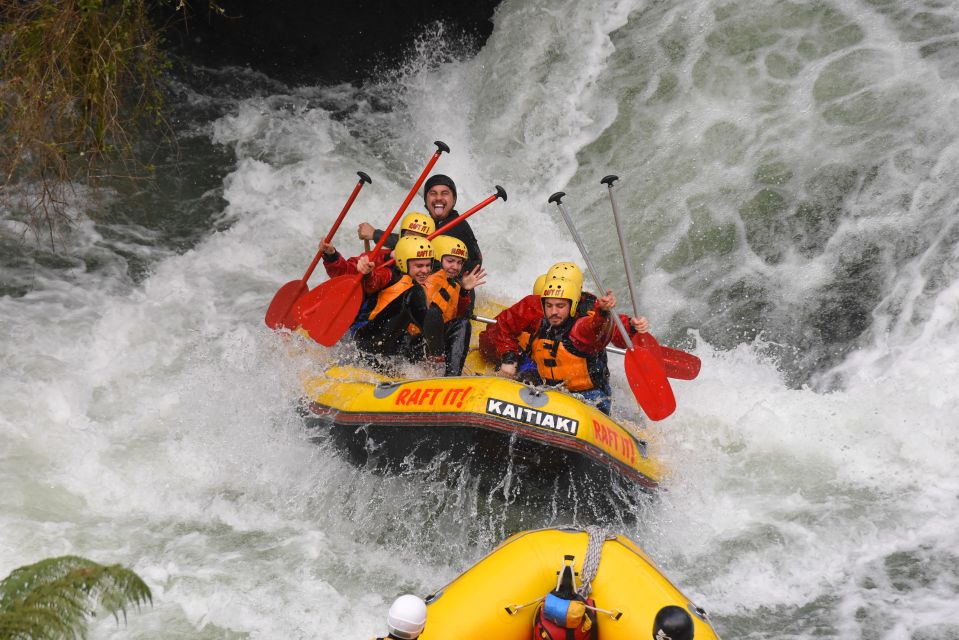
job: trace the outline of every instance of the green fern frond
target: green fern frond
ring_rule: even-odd
[[[126,615],[127,606],[152,603],[152,595],[149,588],[136,573],[119,565],[105,566],[77,556],[65,556],[49,559],[16,569],[0,583],[0,638],[60,639],[85,637],[86,622],[99,606],[111,613],[119,623],[119,613]]]

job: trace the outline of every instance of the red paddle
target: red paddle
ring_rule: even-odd
[[[266,312],[265,321],[266,325],[272,329],[287,328],[294,328],[296,324],[293,318],[288,315],[298,299],[308,291],[307,282],[321,258],[322,252],[318,251],[302,279],[290,281],[281,287],[274,296]],[[371,183],[370,177],[362,171],[358,171],[359,180],[345,205],[324,240],[325,243],[330,243],[344,218],[365,183]]]
[[[297,324],[302,326],[314,340],[325,346],[332,346],[344,335],[354,320],[362,304],[363,295],[360,285],[363,274],[340,276],[319,285],[298,300],[293,309],[293,315]],[[384,244],[423,182],[443,152],[449,153],[449,147],[441,141],[434,141],[437,149],[402,203],[372,251],[372,255],[378,255]]]
[[[650,334],[649,338],[654,346],[649,348],[661,359],[665,373],[669,377],[687,380],[693,380],[698,374],[702,364],[698,357],[676,349],[660,346]],[[607,175],[601,180],[601,184],[607,184],[613,214],[614,222],[622,254],[634,315],[639,317],[638,304],[638,298],[635,290],[633,273],[620,223],[617,204],[613,192],[614,182],[619,179],[617,175]]]
[[[625,373],[631,390],[642,409],[651,420],[660,420],[670,415],[675,409],[676,403],[662,364],[651,348],[651,344],[644,337],[649,334],[636,334],[631,342],[618,314],[612,312],[611,316],[625,344],[631,345],[625,354]],[[599,291],[606,291],[594,269],[584,244],[562,202],[565,193],[557,192],[549,197],[548,202],[556,204],[562,215],[573,238],[579,249]]]
[[[673,348],[657,344],[651,334],[646,334],[653,343],[656,343],[656,349],[666,375],[671,378],[686,380],[694,380],[698,375],[701,368],[701,360],[695,355]]]
[[[670,416],[675,409],[676,403],[662,363],[655,353],[656,341],[649,333],[634,334],[632,342],[634,348],[627,350],[625,357],[625,368],[627,379],[643,410],[651,420],[658,421]]]
[[[362,274],[340,276],[318,286],[301,300],[297,307],[303,310],[301,325],[313,339],[325,346],[331,346],[340,340],[353,322],[362,303],[362,290],[357,285],[364,275]],[[429,241],[462,222],[500,197],[506,202],[507,194],[501,186],[495,185],[496,193],[492,195],[444,225],[428,236]],[[359,302],[351,314],[347,314],[348,309],[342,310],[332,322],[324,313],[313,313],[324,305],[330,304],[340,298],[354,296],[354,287],[359,295]],[[376,268],[390,267],[396,259],[391,259]],[[385,230],[381,242],[389,234],[389,230]],[[347,316],[346,321],[341,316]],[[322,288],[322,292],[316,293]]]

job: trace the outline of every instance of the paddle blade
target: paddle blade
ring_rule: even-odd
[[[670,378],[688,380],[696,379],[701,368],[701,360],[696,356],[680,350],[660,345],[651,334],[645,333],[641,339],[642,345],[657,356],[661,362],[666,375]]]
[[[698,375],[701,368],[701,360],[695,355],[676,349],[660,345],[660,356],[666,375],[671,378],[686,380],[694,380]]]
[[[628,383],[642,409],[650,419],[656,421],[664,419],[673,413],[676,407],[676,402],[661,362],[652,349],[656,349],[655,340],[651,343],[646,342],[643,337],[650,334],[636,334],[633,338],[634,348],[625,353],[625,370]]]
[[[293,329],[298,325],[293,319],[291,313],[297,300],[307,292],[307,286],[304,280],[294,280],[283,285],[274,296],[266,312],[265,322],[268,327],[275,330],[284,328]]]
[[[363,295],[360,285],[361,274],[336,277],[319,285],[300,298],[294,308],[293,314],[298,324],[318,343],[325,346],[333,346],[344,336],[356,317],[362,305]]]

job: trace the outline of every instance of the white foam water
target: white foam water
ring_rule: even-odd
[[[866,638],[929,640],[959,637],[959,480],[957,310],[957,10],[945,3],[671,3],[508,0],[497,9],[493,37],[473,59],[449,56],[442,32],[423,39],[418,58],[365,87],[305,87],[240,101],[208,130],[213,144],[234,149],[237,165],[223,180],[224,207],[215,231],[185,253],[152,244],[146,231],[121,246],[87,223],[68,237],[68,264],[26,259],[4,270],[26,295],[0,298],[0,507],[0,574],[43,557],[71,553],[132,566],[154,589],[154,604],[119,627],[111,619],[95,622],[92,637],[368,637],[382,633],[385,611],[396,594],[437,589],[516,528],[492,497],[444,477],[446,466],[391,477],[374,474],[309,441],[296,411],[301,371],[321,369],[324,357],[263,327],[263,312],[279,285],[300,277],[362,170],[372,175],[335,241],[346,253],[359,252],[355,223],[387,221],[440,139],[453,149],[435,168],[456,178],[461,211],[503,185],[510,195],[472,219],[491,276],[481,295],[497,300],[516,299],[551,262],[577,256],[548,195],[560,189],[603,273],[629,308],[603,175],[620,174],[617,196],[640,281],[640,300],[657,336],[700,355],[704,369],[698,380],[674,382],[679,410],[656,426],[669,472],[664,491],[624,528],[689,596],[710,611],[719,634],[728,638]],[[613,356],[617,416],[638,416]],[[562,502],[541,516],[543,525],[573,519]],[[135,258],[152,265],[148,278],[132,279],[126,267]]]

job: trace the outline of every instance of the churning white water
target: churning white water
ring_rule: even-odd
[[[691,350],[704,360],[698,380],[674,383],[679,408],[659,425],[670,475],[660,495],[624,528],[712,618],[723,638],[864,638],[938,640],[959,638],[959,160],[959,6],[934,1],[690,2],[507,0],[496,12],[494,36],[474,58],[451,57],[441,29],[425,38],[409,65],[363,87],[285,87],[237,71],[224,81],[260,87],[241,100],[190,93],[184,102],[217,104],[225,116],[192,124],[189,162],[213,190],[169,199],[154,217],[138,215],[134,198],[109,202],[113,221],[74,228],[59,256],[16,243],[21,223],[4,211],[0,346],[0,575],[40,558],[69,553],[130,566],[148,580],[156,602],[118,628],[111,618],[93,625],[97,638],[340,638],[378,635],[389,602],[401,592],[427,593],[443,584],[522,524],[493,497],[427,469],[397,477],[377,476],[308,441],[296,411],[300,370],[317,365],[308,349],[292,351],[263,325],[263,313],[277,287],[301,275],[363,169],[372,176],[335,241],[350,255],[360,250],[352,229],[360,220],[385,225],[440,139],[453,149],[435,168],[456,178],[461,211],[504,185],[510,196],[472,219],[491,276],[481,295],[505,301],[523,295],[549,263],[578,256],[547,196],[561,189],[605,279],[629,306],[603,175],[616,174],[643,310],[661,341]],[[633,419],[637,412],[618,372],[615,411]],[[562,506],[540,517],[543,525],[576,519]]]

